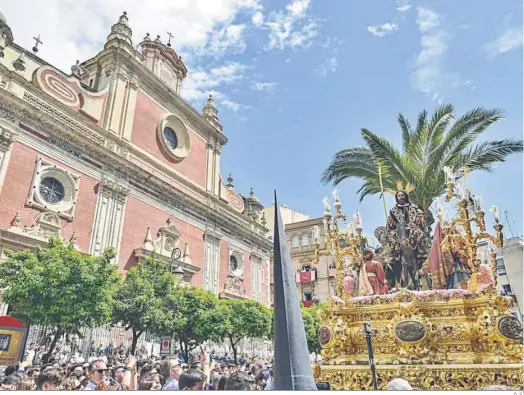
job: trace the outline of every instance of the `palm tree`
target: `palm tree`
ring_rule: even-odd
[[[398,120],[402,135],[402,147],[400,151],[383,138],[366,129],[361,129],[362,137],[367,146],[344,149],[335,154],[329,166],[322,175],[322,183],[337,185],[347,178],[359,178],[364,182],[358,192],[361,201],[368,195],[381,194],[381,191],[396,191],[400,183],[415,188],[410,194],[410,200],[421,208],[427,215],[434,199],[445,193],[445,176],[442,170],[445,166],[451,167],[455,172],[481,170],[492,171],[495,163],[504,161],[510,154],[523,152],[523,141],[510,139],[489,141],[474,145],[474,140],[491,125],[503,117],[502,110],[477,108],[465,113],[450,126],[454,118],[454,107],[450,104],[439,106],[430,120],[425,110],[420,113],[415,130],[403,115],[399,113]]]

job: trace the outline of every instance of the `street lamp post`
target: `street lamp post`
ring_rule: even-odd
[[[185,273],[181,266],[181,262],[180,259],[181,255],[181,251],[178,247],[173,249],[171,256],[171,270],[177,281],[177,282],[181,282],[183,279]]]

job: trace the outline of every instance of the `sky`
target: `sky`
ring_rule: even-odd
[[[508,138],[521,139],[523,128],[523,39],[522,2],[517,0],[494,1],[482,0],[266,0],[48,0],[44,2],[0,0],[0,7],[13,31],[15,42],[27,48],[34,46],[33,37],[40,35],[42,42],[38,55],[67,73],[77,59],[84,61],[101,50],[112,25],[125,9],[132,29],[134,44],[138,44],[147,32],[167,42],[167,31],[173,34],[172,46],[183,58],[189,71],[182,89],[182,97],[199,109],[203,108],[207,95],[213,93],[228,143],[222,150],[221,164],[224,180],[231,172],[237,192],[247,195],[251,187],[264,205],[271,205],[275,188],[281,203],[314,217],[323,214],[322,198],[331,194],[332,187],[320,184],[321,174],[338,150],[363,145],[359,129],[366,128],[398,145],[401,138],[396,116],[401,112],[414,124],[418,113],[425,109],[431,114],[440,103],[453,103],[458,115],[476,107],[504,109],[506,117],[482,135],[479,141]],[[521,154],[497,165],[494,173],[471,173],[466,186],[482,198],[485,209],[498,204],[502,214],[506,211],[514,234],[523,235],[523,159]],[[377,196],[368,197],[360,204],[356,192],[362,183],[358,180],[345,180],[338,188],[346,215],[359,209],[367,234],[386,221],[383,206]],[[387,197],[388,208],[393,205],[393,197]],[[506,222],[506,235],[512,235]]]

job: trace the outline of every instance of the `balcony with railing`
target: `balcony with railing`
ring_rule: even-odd
[[[304,269],[300,270],[297,270],[296,277],[296,282],[302,284],[311,282],[315,281],[317,277],[317,273],[316,269]]]

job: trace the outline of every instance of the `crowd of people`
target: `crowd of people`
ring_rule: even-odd
[[[25,353],[23,362],[0,368],[0,390],[186,390],[216,390],[227,391],[250,390],[274,390],[274,375],[272,362],[252,357],[240,356],[237,364],[228,354],[204,353],[189,355],[189,363],[183,362],[183,354],[162,358],[148,355],[145,349],[139,349],[132,356],[125,347],[114,348],[110,346],[104,348],[100,346],[93,351],[89,350],[87,360],[78,353],[64,353],[59,347],[45,362],[46,346],[35,349],[32,344]],[[398,378],[388,383],[384,389],[388,390],[401,391],[412,390],[411,385],[405,380]],[[482,389],[498,390],[510,388],[502,386],[490,386]],[[70,357],[66,360],[66,354]]]
[[[89,349],[87,359],[75,350],[58,349],[48,357],[45,345],[36,349],[31,345],[25,353],[21,363],[0,368],[0,390],[269,390],[273,389],[273,375],[272,364],[260,359],[241,356],[236,364],[228,355],[209,354],[204,352],[184,358],[181,354],[164,358],[149,356],[144,349],[137,350],[133,356],[125,348],[99,347],[94,350]],[[188,364],[182,361],[189,359]]]

